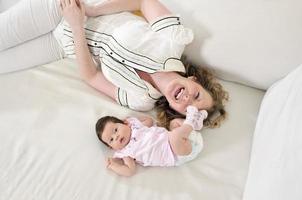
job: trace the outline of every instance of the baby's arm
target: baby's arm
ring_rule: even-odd
[[[172,124],[170,126],[171,131],[169,131],[173,134],[177,134],[175,135],[182,137],[184,139],[188,138],[190,134],[193,130],[192,126],[183,123],[184,120],[180,119],[174,119],[175,124]],[[172,123],[172,121],[170,122]]]
[[[172,120],[171,121],[169,126],[169,130],[172,130],[176,128],[181,126],[183,123],[185,119],[180,118],[176,118]]]
[[[184,136],[188,135],[193,130],[201,130],[201,129],[203,126],[203,120],[207,118],[207,111],[203,110],[202,111],[198,111],[196,107],[192,106],[188,106],[186,115],[186,119],[177,118],[172,120],[170,123],[170,130],[176,132],[184,131]],[[188,129],[191,129],[189,133],[186,133],[190,130]],[[185,128],[189,126],[191,128]]]
[[[190,125],[182,123],[182,121],[176,120],[177,119],[173,120],[173,123],[175,122],[175,124],[171,124],[173,127],[169,126],[172,130],[168,132],[169,142],[173,152],[177,155],[188,155],[192,150],[191,144],[188,138],[190,134],[193,129]]]
[[[173,151],[176,155],[187,155],[191,152],[192,148],[191,144],[188,138],[192,130],[199,130],[201,129],[203,125],[203,121],[207,116],[207,112],[205,111],[198,111],[196,107],[191,106],[190,105],[187,109],[186,118],[185,120],[181,119],[175,119],[171,121],[170,126],[171,131],[167,133],[169,134],[169,140],[171,147]]]
[[[136,166],[134,159],[130,157],[125,157],[121,159],[123,163],[121,163],[116,160],[112,158],[108,158],[107,163],[107,168],[110,169],[119,175],[123,176],[127,176],[127,177],[131,176],[135,174],[135,170]]]

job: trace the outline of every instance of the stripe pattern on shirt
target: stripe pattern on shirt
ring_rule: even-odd
[[[165,61],[160,61],[134,51],[125,47],[116,40],[113,35],[86,27],[85,31],[87,43],[90,52],[93,56],[95,61],[100,65],[106,78],[119,88],[118,89],[116,100],[120,105],[131,107],[131,102],[129,102],[130,96],[129,94],[130,90],[132,95],[137,94],[145,94],[142,100],[143,102],[146,97],[149,103],[153,103],[161,96],[149,93],[149,89],[144,80],[143,81],[135,71],[138,70],[149,73],[154,73],[160,70],[163,71],[165,67]],[[181,24],[178,16],[170,16],[159,19],[150,26],[151,30],[158,32],[172,26],[177,26]],[[67,39],[64,43],[64,50],[67,57],[75,58],[75,51],[73,37],[70,27],[66,23],[64,26],[64,35]],[[138,95],[137,98],[141,98]]]

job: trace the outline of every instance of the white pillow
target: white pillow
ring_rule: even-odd
[[[238,82],[262,89],[266,89],[275,81],[283,77],[296,66],[302,63],[302,11],[302,0],[280,0],[276,1],[260,0],[247,1],[229,0],[193,0],[189,1],[169,0],[161,0],[173,12],[178,13],[182,16],[182,20],[187,27],[192,28],[195,34],[195,38],[192,45],[188,46],[185,52],[193,61],[199,64],[205,64],[215,68],[220,78]]]
[[[287,199],[294,200],[302,200],[302,175],[301,171],[302,167],[302,120],[301,116],[302,110],[302,65],[299,67],[283,79],[271,87],[266,94],[262,102],[255,130],[248,175],[244,193],[244,200],[283,200]]]

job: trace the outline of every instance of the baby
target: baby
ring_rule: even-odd
[[[116,151],[115,152],[113,158],[107,158],[107,168],[122,176],[130,176],[134,174],[136,163],[145,166],[177,166],[195,158],[203,148],[203,141],[200,133],[193,131],[194,130],[200,130],[203,125],[203,121],[207,116],[206,110],[198,111],[196,107],[188,106],[187,110],[186,119],[177,119],[174,123],[174,128],[170,131],[162,127],[154,126],[152,118],[146,117],[136,118],[132,117],[128,118],[123,121],[117,118],[110,116],[101,117],[96,124],[96,132],[99,139],[106,145]]]

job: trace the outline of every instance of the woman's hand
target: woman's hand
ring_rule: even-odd
[[[60,5],[63,16],[72,29],[83,27],[84,20],[85,16],[85,7],[81,0],[60,0]]]

